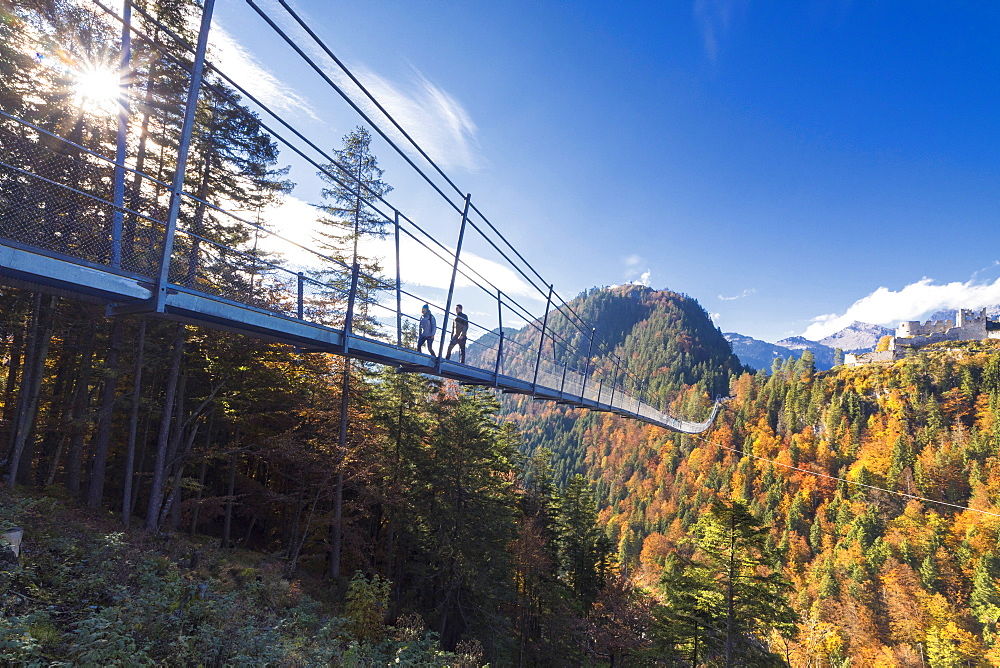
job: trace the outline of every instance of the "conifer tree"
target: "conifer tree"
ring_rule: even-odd
[[[366,128],[361,126],[344,136],[342,147],[334,152],[335,162],[324,166],[318,175],[329,185],[322,190],[322,197],[330,203],[318,207],[323,214],[319,220],[322,226],[317,237],[318,247],[334,261],[316,273],[319,279],[331,286],[333,295],[344,299],[350,287],[350,267],[359,263],[360,271],[355,324],[359,331],[371,330],[375,323],[368,320],[371,301],[375,300],[379,285],[376,279],[381,270],[379,259],[367,256],[361,245],[365,238],[383,239],[387,233],[388,219],[375,208],[379,198],[392,191],[392,187],[382,180],[383,173],[371,148],[372,135]]]
[[[584,609],[588,609],[596,598],[610,572],[611,566],[612,544],[597,524],[597,509],[593,491],[585,478],[579,474],[572,477],[559,497],[559,555],[561,572]]]
[[[769,529],[753,516],[744,504],[738,501],[730,504],[716,501],[694,528],[694,539],[701,557],[696,568],[703,575],[709,575],[722,596],[725,634],[725,662],[727,666],[766,660],[773,655],[767,647],[767,638],[771,629],[787,636],[794,635],[798,618],[785,597],[792,587],[779,571],[780,557],[770,540]]]

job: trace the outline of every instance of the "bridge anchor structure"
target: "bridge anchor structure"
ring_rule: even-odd
[[[171,158],[153,174],[136,157],[139,93],[123,85],[127,100],[117,118],[80,117],[93,137],[108,137],[103,141],[85,141],[56,124],[50,127],[0,108],[0,280],[7,284],[105,304],[108,315],[146,314],[291,345],[302,351],[330,353],[584,409],[608,412],[682,433],[700,433],[711,426],[721,406],[718,399],[705,420],[695,422],[673,417],[648,399],[647,386],[554,289],[454,183],[291,9],[279,0],[296,34],[248,0],[251,9],[315,72],[320,83],[345,100],[395,153],[401,167],[413,171],[458,225],[455,245],[443,243],[432,233],[358,178],[353,180],[337,159],[207,59],[214,0],[206,0],[197,43],[191,46],[152,15],[127,2],[121,15],[95,2],[122,30],[122,71],[130,71],[130,53],[156,54],[161,69],[186,81],[186,97],[162,115],[160,131],[179,140],[159,148]],[[368,216],[379,216],[393,237],[395,276],[363,271],[280,231],[281,223],[203,193],[191,167],[194,142],[205,135],[197,111],[207,107],[238,117],[293,158],[313,178],[317,172],[353,191]],[[406,343],[418,319],[409,313],[425,303],[440,323],[435,356],[419,353]],[[466,364],[444,358],[450,318],[457,302],[470,314]],[[447,285],[428,288],[405,270],[417,255],[421,273],[450,275]],[[504,289],[486,276],[498,265],[517,278],[517,290]],[[325,65],[312,60],[299,45],[310,39],[329,56]],[[356,84],[354,92],[345,91],[330,72],[331,62]],[[526,298],[545,307],[525,307]],[[444,215],[433,215],[438,228]]]

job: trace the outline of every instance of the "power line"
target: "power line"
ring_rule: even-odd
[[[736,453],[740,455],[767,462],[773,465],[822,478],[851,485],[923,502],[951,507],[958,510],[975,512],[1000,518],[1000,513],[993,512],[960,505],[889,489],[863,483],[779,462],[730,446],[725,445],[710,440],[705,436],[697,434],[692,435],[705,443]]]

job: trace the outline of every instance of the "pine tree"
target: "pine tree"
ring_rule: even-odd
[[[610,572],[611,543],[597,525],[597,510],[593,491],[585,478],[578,474],[571,479],[559,497],[559,555],[561,572],[585,611],[592,605]]]
[[[995,640],[997,636],[997,625],[1000,620],[1000,589],[997,585],[996,574],[1000,566],[1000,562],[994,554],[986,553],[978,560],[973,576],[972,588],[969,600],[970,609],[978,621],[983,625],[984,633],[988,640]]]
[[[322,190],[323,199],[332,202],[318,207],[324,214],[319,220],[322,226],[318,233],[318,247],[333,261],[315,275],[329,286],[335,299],[346,299],[350,284],[350,269],[355,263],[360,265],[359,285],[356,310],[356,328],[360,331],[370,330],[376,325],[370,318],[369,310],[381,285],[377,279],[381,270],[378,258],[368,257],[361,245],[366,237],[380,239],[386,237],[388,221],[375,207],[379,199],[391,191],[392,187],[382,180],[383,172],[371,150],[372,134],[365,128],[360,126],[343,137],[343,147],[334,152],[335,162],[324,166],[318,175],[329,185]]]
[[[694,528],[694,540],[701,558],[696,568],[705,574],[709,574],[724,600],[725,660],[726,666],[772,659],[773,655],[767,648],[767,638],[772,629],[788,637],[795,635],[798,616],[790,606],[786,596],[792,587],[779,571],[780,557],[771,542],[768,528],[753,516],[744,504],[738,501],[731,504],[716,501]]]

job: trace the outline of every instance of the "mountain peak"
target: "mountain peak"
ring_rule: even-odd
[[[894,334],[894,330],[883,326],[856,321],[847,327],[831,335],[821,339],[818,343],[834,348],[840,348],[846,352],[863,352],[872,350],[882,336]]]

